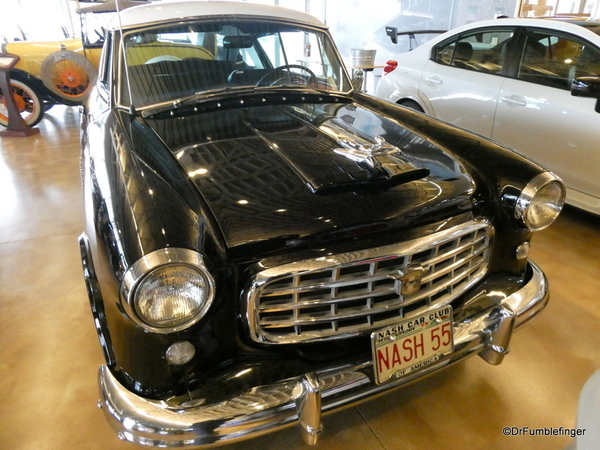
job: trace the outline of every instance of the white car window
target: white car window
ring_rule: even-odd
[[[597,49],[583,42],[560,35],[546,32],[535,32],[528,35],[521,56],[517,75],[519,79],[561,89],[570,90],[573,79],[579,76],[596,76],[600,74],[600,55]]]
[[[457,41],[452,41],[437,48],[436,53],[436,62],[443,64],[476,71],[488,73],[501,73],[508,48],[514,33],[511,29],[495,29],[461,36]]]
[[[600,76],[600,51],[596,48],[590,45],[585,45],[582,50],[577,60],[576,65],[575,77],[592,76]]]

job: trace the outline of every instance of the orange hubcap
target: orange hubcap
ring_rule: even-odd
[[[81,76],[76,70],[70,69],[66,69],[61,72],[60,78],[62,83],[66,86],[73,88],[77,87],[81,85]]]

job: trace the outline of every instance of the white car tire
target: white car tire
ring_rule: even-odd
[[[80,54],[67,50],[61,50],[48,55],[44,60],[41,66],[41,78],[45,86],[52,92],[60,97],[73,102],[82,103],[86,100],[97,79],[97,71],[90,61]]]
[[[13,89],[13,95],[17,108],[20,112],[23,119],[29,126],[34,126],[40,122],[44,115],[44,106],[37,92],[29,85],[24,82],[16,80],[11,80],[10,82]],[[0,90],[0,125],[8,127],[8,112],[2,92]]]
[[[425,111],[424,110],[416,101],[412,100],[404,100],[397,103],[400,105],[418,112],[424,113]]]

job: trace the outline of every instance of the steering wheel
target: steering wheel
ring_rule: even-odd
[[[152,58],[146,61],[144,64],[151,64],[166,61],[182,61],[182,59],[178,57],[171,55],[160,55]]]
[[[100,33],[97,29],[94,29],[95,34],[99,37],[99,41],[97,42],[103,42],[105,38],[105,35]],[[103,26],[102,29],[104,33],[105,31],[104,27]]]
[[[268,84],[272,86],[277,84],[282,81],[291,80],[293,85],[294,84],[310,85],[316,82],[316,75],[308,68],[301,65],[290,64],[278,67],[272,70],[263,76],[257,81],[256,86],[261,86],[266,80],[270,81],[269,78],[276,78]],[[306,72],[310,75],[307,81],[305,77],[292,73],[290,69],[299,69]]]

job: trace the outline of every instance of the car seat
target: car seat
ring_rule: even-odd
[[[473,49],[472,45],[468,42],[463,41],[457,43],[455,48],[453,58],[452,65],[463,68],[468,68],[473,55]]]

